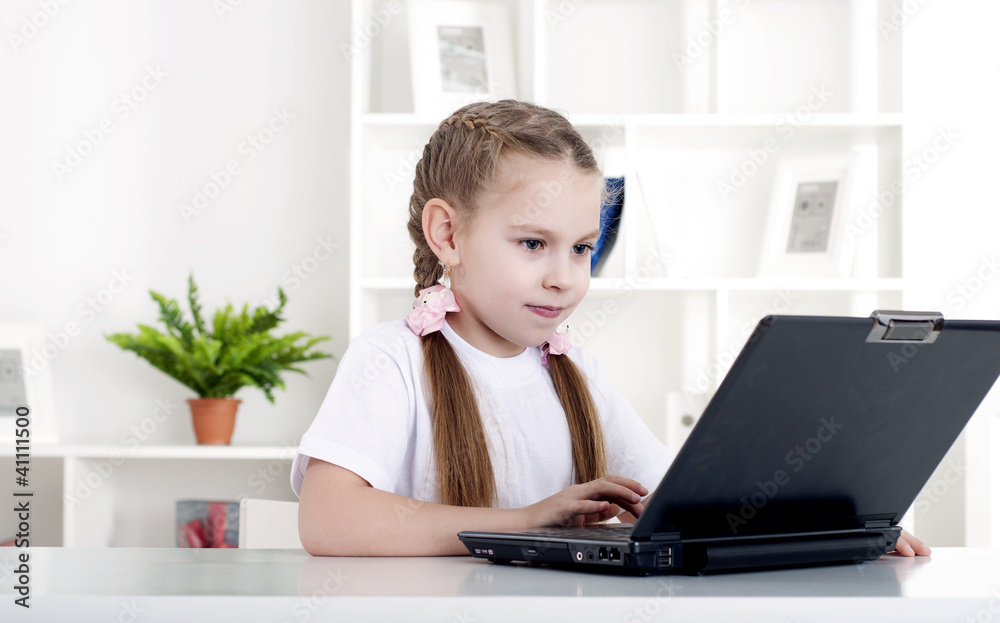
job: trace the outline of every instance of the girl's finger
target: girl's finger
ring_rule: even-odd
[[[616,504],[610,504],[605,510],[595,514],[591,514],[580,516],[583,520],[583,524],[592,524],[604,522],[620,514],[621,510]]]
[[[601,513],[599,517],[596,521],[602,522],[617,516],[623,511],[619,505],[613,503],[609,505],[607,510]]]
[[[901,536],[897,541],[896,550],[897,553],[904,556],[911,557],[915,555],[915,553],[913,549],[905,538]]]
[[[599,497],[617,504],[637,517],[643,511],[643,507],[640,496],[632,490],[607,482],[600,485],[597,490]]]
[[[590,494],[590,499],[610,499],[627,503],[637,503],[641,500],[641,496],[633,490],[619,484],[604,480],[598,480],[591,483]]]
[[[905,530],[901,530],[901,534],[900,541],[905,541],[906,543],[914,553],[914,555],[927,556],[931,554],[930,548],[919,539]]]
[[[573,509],[574,514],[578,516],[593,515],[599,514],[605,511],[610,506],[609,502],[601,500],[579,500]]]
[[[629,489],[642,496],[648,495],[648,490],[637,481],[627,478],[611,474],[600,479],[616,483]]]

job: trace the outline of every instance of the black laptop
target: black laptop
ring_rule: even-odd
[[[801,316],[768,316],[760,321],[635,524],[602,524],[579,528],[550,528],[518,533],[461,532],[458,536],[474,556],[497,562],[526,562],[585,569],[639,573],[702,573],[873,560],[894,549],[900,530],[897,524],[1000,375],[1000,321],[944,320],[940,313],[877,311],[868,318]]]

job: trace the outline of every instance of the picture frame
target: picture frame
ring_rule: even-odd
[[[456,0],[412,0],[408,3],[411,71],[415,114],[443,117],[466,104],[478,101],[493,101],[506,98],[518,98],[512,36],[506,4],[497,2],[471,2]]]
[[[54,444],[58,442],[58,429],[53,397],[49,358],[45,355],[47,344],[44,324],[39,322],[0,322],[0,443],[13,448],[18,407],[27,406],[30,411],[29,416],[30,445]]]
[[[819,156],[786,158],[779,161],[766,226],[758,274],[761,277],[816,278],[850,277],[853,259],[853,245],[846,233],[846,224],[855,172],[857,157],[852,153],[839,153]]]

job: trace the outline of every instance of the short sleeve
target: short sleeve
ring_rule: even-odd
[[[351,470],[376,488],[393,492],[407,462],[414,422],[414,390],[412,378],[402,371],[411,369],[405,362],[410,353],[398,341],[388,346],[371,340],[357,339],[352,341],[342,358],[335,377],[315,419],[303,437],[293,464],[291,479],[293,491],[298,496],[309,457],[320,459]]]
[[[653,433],[613,383],[603,367],[595,357],[587,356],[587,360],[581,362],[585,369],[600,413],[608,458],[608,468],[610,473],[633,479],[641,483],[652,493],[659,484],[674,458],[666,447]]]

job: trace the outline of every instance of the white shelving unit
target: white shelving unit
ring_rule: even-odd
[[[31,448],[30,486],[24,490],[33,490],[30,544],[37,546],[104,547],[108,546],[173,547],[175,542],[175,504],[177,500],[203,500],[236,501],[243,497],[295,500],[289,486],[289,470],[296,448],[277,446],[188,446],[38,445]],[[16,528],[9,517],[0,517],[0,537],[6,538],[15,534]],[[13,474],[13,450],[1,449],[0,466]],[[172,477],[162,478],[167,470]]]
[[[902,264],[902,201],[897,197],[859,237],[849,278],[763,279],[756,274],[778,162],[787,157],[853,151],[863,154],[851,197],[852,210],[862,208],[902,177],[901,40],[879,35],[878,24],[892,9],[890,1],[834,0],[782,1],[656,0],[498,0],[507,8],[516,60],[518,97],[562,111],[591,143],[606,175],[627,179],[623,229],[604,269],[570,322],[576,341],[598,355],[648,426],[670,446],[679,446],[689,425],[678,424],[686,413],[666,413],[668,394],[700,400],[711,395],[757,320],[768,313],[867,315],[874,309],[905,307],[906,280]],[[350,336],[381,322],[406,315],[412,298],[412,247],[404,230],[413,172],[427,138],[451,109],[434,116],[413,114],[406,4],[353,59],[351,209]],[[717,186],[769,138],[779,146],[734,193],[721,193]],[[360,32],[395,5],[383,0],[353,0],[353,32]]]
[[[578,342],[600,357],[618,385],[652,430],[669,445],[678,446],[688,428],[683,410],[667,413],[668,396],[693,396],[693,406],[715,389],[755,321],[767,313],[867,315],[874,308],[905,308],[919,284],[906,272],[903,231],[920,219],[908,218],[901,192],[866,230],[856,250],[852,276],[834,279],[764,279],[755,273],[778,160],[787,156],[857,148],[868,155],[862,176],[871,188],[856,191],[855,207],[864,208],[904,177],[904,156],[927,139],[914,132],[903,108],[902,35],[878,32],[879,22],[890,22],[896,0],[498,0],[509,12],[517,70],[518,97],[563,111],[591,141],[606,175],[626,177],[626,204],[622,231],[614,252],[572,321]],[[32,544],[80,546],[173,546],[174,501],[181,499],[294,498],[286,483],[294,447],[109,446],[39,446],[32,449],[32,488],[59,493],[33,499]],[[351,33],[370,33],[351,58],[350,280],[350,335],[407,313],[412,299],[411,250],[404,226],[414,166],[429,135],[449,110],[437,116],[413,114],[406,5],[398,13],[390,0],[351,0]],[[721,198],[716,185],[768,138],[781,138],[781,147],[734,194]],[[0,515],[0,538],[13,534],[11,513]],[[13,470],[11,452],[0,448],[0,469]],[[808,106],[816,87],[828,93],[820,106]],[[920,38],[909,49],[933,47]],[[384,10],[393,17],[387,22],[374,17]]]

